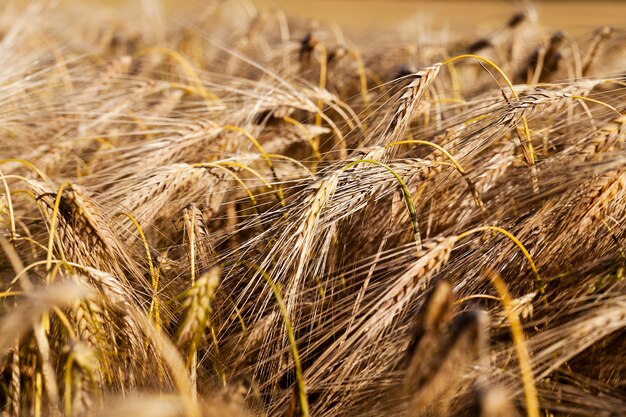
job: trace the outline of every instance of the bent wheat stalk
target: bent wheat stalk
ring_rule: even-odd
[[[480,196],[474,184],[471,180],[467,175],[465,170],[461,166],[458,162],[450,153],[440,146],[434,143],[428,141],[416,140],[407,140],[395,142],[390,143],[385,146],[386,148],[399,145],[408,144],[416,144],[428,146],[432,147],[441,152],[449,159],[457,170],[465,180],[478,208],[482,210],[484,214],[488,214]]]
[[[472,54],[465,54],[457,56],[448,59],[443,62],[443,66],[461,59],[476,59],[487,64],[496,70],[501,77],[503,78],[510,90],[512,95],[516,101],[520,99],[519,98],[514,88],[512,83],[506,74],[494,63],[490,60],[481,56]],[[524,154],[529,165],[534,165],[536,161],[536,157],[531,140],[527,121],[524,115],[523,117],[522,115],[523,133],[525,139],[524,146],[525,153]]]
[[[539,403],[535,386],[530,357],[525,341],[524,333],[518,315],[513,309],[511,297],[506,285],[500,276],[493,271],[488,270],[487,275],[498,293],[509,323],[515,347],[517,354],[524,387],[524,393],[526,401],[527,417],[540,417]]]
[[[415,241],[418,251],[422,251],[422,244],[417,215],[410,191],[409,191],[407,186],[401,177],[390,167],[382,162],[366,159],[362,159],[350,163],[343,168],[342,172],[344,172],[356,165],[362,163],[367,163],[381,166],[392,174],[400,185],[410,217]]]

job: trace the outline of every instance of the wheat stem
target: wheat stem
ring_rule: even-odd
[[[317,45],[320,51],[320,65],[319,86],[323,91],[326,87],[327,77],[327,50],[325,46],[321,43]],[[315,125],[319,127],[322,121],[321,115],[321,111],[323,106],[323,101],[320,97],[316,103],[318,110],[315,117]]]
[[[259,273],[270,286],[279,308],[281,314],[283,318],[291,348],[292,357],[293,357],[297,383],[302,417],[309,417],[309,406],[307,396],[306,387],[301,366],[295,335],[287,309],[278,287],[267,272],[257,265],[251,262],[243,260],[239,260],[232,264],[239,264],[253,268]]]
[[[58,307],[54,306],[53,305],[52,309],[66,329],[71,340],[77,342],[78,338],[67,316]]]
[[[342,172],[346,171],[355,165],[362,163],[368,163],[381,166],[392,174],[398,182],[402,190],[403,194],[410,216],[413,228],[413,232],[418,251],[422,251],[422,246],[417,215],[410,191],[401,177],[389,166],[381,162],[373,160],[362,159],[350,163],[343,168]]]
[[[484,214],[488,214],[485,207],[483,202],[473,182],[470,180],[465,171],[454,157],[446,150],[440,146],[434,143],[428,141],[418,140],[405,140],[390,143],[385,146],[386,148],[399,145],[406,144],[419,144],[423,145],[430,146],[442,152],[452,163],[458,172],[459,172],[466,182],[471,193],[478,208],[482,210]]]
[[[209,106],[208,100],[218,101],[219,99],[216,95],[209,91],[203,86],[202,82],[196,72],[188,61],[179,53],[171,49],[164,47],[149,47],[138,51],[133,55],[138,56],[146,55],[152,53],[161,53],[166,55],[173,59],[182,66],[187,76],[192,79],[201,95],[207,102],[207,106]]]
[[[64,382],[64,413],[65,417],[72,417],[72,391],[73,355],[71,350],[65,363]]]
[[[50,178],[42,171],[33,164],[23,159],[17,158],[8,158],[6,159],[0,159],[0,165],[6,163],[16,162],[21,164],[35,172],[40,178],[47,182],[50,182]]]
[[[524,393],[526,401],[527,417],[539,417],[539,403],[535,386],[530,357],[525,341],[524,332],[518,316],[511,304],[512,299],[506,285],[500,276],[490,269],[487,272],[491,282],[496,289],[499,295],[508,320],[513,340],[517,354],[524,387]]]
[[[0,170],[0,177],[2,180],[5,191],[6,198],[10,223],[10,241],[13,242],[17,237],[13,207],[12,198],[10,190],[7,183],[6,178]]]
[[[586,101],[601,105],[610,109],[616,113],[620,116],[622,115],[615,107],[609,104],[599,100],[583,96],[577,95],[572,95],[571,98],[574,99]]]
[[[232,176],[239,185],[243,188],[254,207],[257,205],[257,201],[254,195],[241,179],[240,177],[230,170],[224,167],[217,163],[198,163],[198,164],[191,165],[197,168],[215,168],[219,169],[228,174]]]
[[[460,174],[464,175],[465,171],[455,158],[446,150],[440,146],[434,143],[428,141],[420,140],[410,140],[406,140],[393,142],[384,146],[387,148],[400,145],[407,144],[419,144],[429,146],[434,148],[440,151],[452,162],[454,166]]]
[[[247,171],[253,175],[261,181],[269,190],[273,190],[273,186],[262,176],[255,170],[248,166],[241,163],[236,162],[232,161],[221,161],[214,163],[217,165],[223,165],[236,167]]]
[[[158,270],[155,269],[147,240],[140,224],[133,214],[129,212],[121,212],[116,215],[124,215],[129,218],[137,230],[146,254],[153,291],[154,292],[149,309],[149,316],[152,317],[154,313],[154,320],[157,330],[161,328],[160,308],[158,298],[159,275]]]
[[[515,91],[512,83],[506,74],[492,61],[482,56],[471,54],[465,54],[457,56],[448,59],[443,62],[443,66],[449,64],[457,60],[469,58],[472,59],[476,59],[489,65],[496,70],[503,79],[509,88],[513,96],[516,100],[520,99]],[[536,160],[536,156],[531,142],[530,133],[527,122],[526,117],[522,115],[523,131],[526,146],[528,147],[529,157],[528,161],[530,165],[534,165]]]
[[[47,250],[46,265],[46,270],[49,275],[52,263],[54,241],[56,228],[58,221],[59,209],[63,191],[67,187],[71,187],[71,183],[69,181],[65,181],[59,187],[56,195],[51,219],[50,220],[50,228],[48,244]]]
[[[496,300],[500,301],[500,298],[487,294],[473,294],[468,296],[467,296],[457,300],[453,303],[456,305],[462,304],[467,301],[474,299],[481,299]]]
[[[248,139],[253,143],[253,144],[259,151],[265,160],[269,169],[271,171],[275,181],[278,182],[278,177],[276,173],[273,165],[270,158],[256,138],[243,128],[236,126],[231,125],[222,126],[222,130],[228,130],[241,133]],[[282,189],[280,186],[278,186],[277,195],[283,206],[285,205],[284,197]]]
[[[359,75],[359,80],[361,96],[364,103],[366,106],[369,102],[368,91],[367,78],[364,64],[361,55],[356,48],[350,48],[348,52],[350,56],[352,56],[357,66],[357,70]]]
[[[283,117],[284,121],[297,127],[305,136],[311,147],[313,155],[318,162],[322,160],[322,157],[319,151],[319,138],[312,135],[307,128],[298,121],[288,116]]]
[[[293,158],[284,155],[278,154],[268,154],[269,157],[278,159],[282,159],[290,162],[306,171],[309,176],[310,176],[312,180],[315,180],[316,178],[313,172],[307,168],[304,164]]]
[[[472,234],[473,234],[485,231],[494,231],[502,234],[516,244],[527,260],[535,276],[542,294],[544,293],[544,287],[536,266],[530,254],[524,246],[514,235],[507,231],[499,227],[493,226],[481,226],[462,233],[456,236],[456,240],[459,240]]]

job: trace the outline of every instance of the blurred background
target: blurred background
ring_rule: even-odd
[[[258,8],[279,7],[285,10],[289,15],[335,22],[346,28],[356,31],[363,31],[372,28],[387,29],[398,25],[409,24],[413,20],[428,20],[429,26],[452,25],[458,27],[467,28],[477,25],[488,25],[501,22],[518,10],[524,4],[530,2],[486,0],[329,0],[251,0]],[[562,29],[574,33],[592,31],[599,26],[608,25],[626,28],[626,0],[609,1],[603,0],[545,0],[531,2],[537,10],[542,25]]]
[[[418,26],[441,29],[450,28],[466,30],[485,29],[500,25],[513,14],[532,5],[536,11],[541,27],[564,30],[573,35],[593,32],[598,27],[608,25],[626,30],[626,0],[416,0],[47,0],[51,3],[69,5],[78,11],[82,6],[95,5],[109,8],[133,10],[136,5],[152,7],[156,5],[169,16],[184,15],[185,10],[198,10],[208,6],[213,1],[238,6],[224,9],[254,16],[254,9],[265,10],[278,7],[294,18],[319,20],[324,23],[335,22],[344,30],[357,34],[377,29],[388,30],[396,28],[404,30]],[[0,7],[6,4],[31,4],[34,0],[0,0]],[[231,12],[229,19],[237,18]]]

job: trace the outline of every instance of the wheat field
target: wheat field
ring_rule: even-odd
[[[6,0],[0,15],[0,416],[190,416],[482,416],[623,416],[626,411],[626,100],[626,28],[602,24],[572,32],[544,26],[540,8],[526,4],[501,21],[479,27],[430,24],[413,34],[401,28],[355,33],[331,21],[294,16],[277,7],[256,7],[244,0],[190,2],[177,8],[150,1],[109,4]]]

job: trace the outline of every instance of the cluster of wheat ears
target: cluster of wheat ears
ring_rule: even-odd
[[[438,30],[348,38],[335,24],[294,20],[279,10],[255,11],[241,1],[204,2],[186,16],[167,16],[151,1],[132,11],[58,7],[43,2],[4,8],[0,17],[0,412],[2,416],[392,416],[619,416],[626,410],[626,229],[626,100],[626,31],[605,27],[576,38],[541,27],[532,9],[524,10],[486,33]]]

